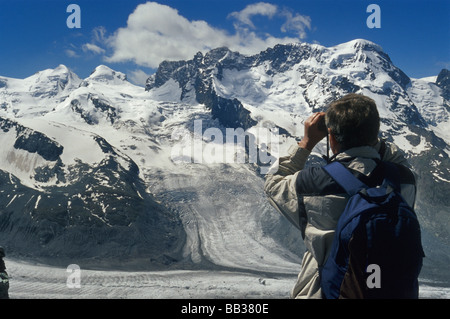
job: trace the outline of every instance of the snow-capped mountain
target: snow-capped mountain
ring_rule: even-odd
[[[128,112],[133,113],[133,103],[143,103],[138,92],[144,90],[127,83],[124,75],[101,65],[83,82],[63,65],[53,70],[45,70],[23,80],[1,78],[2,86],[0,95],[3,102],[0,118],[2,149],[0,157],[1,167],[0,213],[1,243],[10,249],[12,255],[48,258],[64,263],[69,258],[94,260],[98,267],[103,263],[119,264],[131,257],[141,259],[151,257],[154,264],[170,263],[184,239],[184,233],[179,219],[147,191],[138,166],[121,148],[127,149],[119,141],[126,143],[126,136],[114,140],[120,147],[113,146],[102,136],[104,132],[108,137],[118,133],[114,126],[120,110],[115,97],[127,105]],[[123,113],[121,126],[128,121]]]
[[[450,188],[449,83],[448,71],[444,70],[434,79],[412,79],[393,64],[389,57],[377,44],[364,40],[355,40],[330,48],[306,43],[276,46],[253,56],[248,56],[222,48],[196,54],[191,61],[162,62],[156,73],[148,79],[145,89],[129,83],[123,73],[99,65],[87,79],[81,79],[64,66],[42,71],[25,79],[0,78],[0,139],[4,148],[0,155],[0,243],[17,256],[44,258],[48,261],[76,259],[79,264],[139,265],[143,267],[167,267],[174,265],[189,267],[226,267],[283,273],[297,273],[303,248],[299,233],[274,211],[263,194],[262,162],[248,162],[253,142],[259,152],[267,146],[257,128],[278,130],[279,154],[283,154],[303,133],[303,121],[313,112],[324,110],[331,101],[351,91],[375,98],[382,118],[383,137],[394,142],[406,151],[417,174],[419,190],[417,204],[429,249],[428,273],[433,273],[450,258],[445,251],[449,238],[448,192]],[[240,146],[224,137],[229,128],[244,131],[255,139]],[[225,161],[230,152],[233,160],[246,151],[247,162]],[[325,151],[325,144],[320,144],[315,150],[318,156]],[[276,156],[275,149],[268,148],[268,152]],[[200,150],[193,144],[200,140]]]
[[[228,124],[235,124],[245,128],[249,125],[255,125],[254,118],[274,123],[293,135],[301,136],[302,128],[291,114],[302,116],[318,110],[323,110],[332,101],[346,93],[355,92],[367,95],[376,100],[383,123],[382,129],[394,135],[400,135],[398,129],[408,124],[423,127],[433,126],[432,130],[438,132],[439,137],[449,140],[445,127],[449,124],[448,114],[442,89],[437,84],[417,79],[411,79],[393,64],[388,56],[377,44],[364,40],[355,40],[330,48],[307,44],[278,45],[254,56],[245,56],[224,48],[215,49],[205,54],[199,53],[191,61],[163,62],[156,73],[148,79],[146,89],[150,91],[170,86],[175,82],[180,89],[179,99],[189,102],[193,100],[204,104],[211,108],[213,115],[219,111],[211,101],[215,97],[233,100],[243,108],[243,116],[249,123],[220,118]],[[409,150],[417,145],[411,145],[405,149]]]

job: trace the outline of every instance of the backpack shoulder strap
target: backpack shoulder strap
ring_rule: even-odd
[[[343,165],[339,162],[335,161],[323,167],[323,168],[343,189],[351,196],[355,195],[360,190],[364,188],[368,188],[367,185],[362,182],[357,178]]]
[[[388,162],[381,162],[380,164],[382,165],[384,172],[384,178],[383,185],[385,186],[390,185],[394,189],[399,192],[401,191],[400,173],[399,170],[395,164]]]

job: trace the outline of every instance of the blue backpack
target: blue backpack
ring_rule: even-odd
[[[421,240],[420,227],[414,210],[408,205],[400,194],[400,179],[397,166],[391,163],[381,162],[384,180],[381,186],[370,188],[353,175],[345,166],[338,162],[334,162],[324,167],[325,171],[345,190],[350,197],[345,209],[338,221],[330,253],[324,265],[319,270],[323,297],[328,299],[345,298],[404,298],[413,299],[418,298],[418,278],[422,265],[422,260],[424,256]]]

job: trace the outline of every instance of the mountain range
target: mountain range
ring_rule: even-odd
[[[417,177],[418,193],[415,207],[422,226],[426,253],[424,277],[449,279],[444,270],[449,261],[450,225],[449,207],[450,175],[449,155],[450,151],[450,72],[444,68],[437,76],[423,79],[410,78],[394,64],[380,46],[367,40],[358,39],[329,48],[316,44],[299,43],[275,46],[254,55],[244,55],[224,47],[197,54],[189,61],[163,61],[156,72],[148,78],[145,88],[131,84],[124,74],[103,65],[97,67],[88,78],[81,79],[64,65],[41,71],[25,79],[0,78],[0,243],[14,257],[65,265],[74,262],[86,267],[169,268],[221,268],[283,273],[297,272],[304,248],[299,232],[272,209],[263,193],[264,175],[261,170],[261,162],[248,162],[250,145],[248,141],[240,149],[232,147],[232,157],[243,151],[247,153],[247,162],[197,161],[193,159],[230,152],[230,142],[216,133],[240,129],[253,136],[258,151],[265,147],[259,128],[278,132],[279,156],[303,134],[303,122],[313,112],[325,110],[330,102],[350,92],[365,94],[376,101],[381,118],[381,137],[396,144],[405,152]],[[314,151],[309,163],[318,163],[326,150],[325,143],[320,143]],[[174,150],[181,146],[188,160],[175,161]],[[202,142],[200,152],[189,143],[196,139]],[[208,129],[216,129],[215,135],[207,134]],[[196,128],[197,122],[202,124],[200,133]]]

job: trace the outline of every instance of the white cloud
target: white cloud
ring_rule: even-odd
[[[105,53],[105,50],[94,44],[90,43],[87,43],[82,46],[82,50],[85,52],[89,52],[89,51],[95,54],[101,54]]]
[[[202,20],[191,21],[180,15],[177,10],[168,6],[152,2],[147,2],[136,7],[135,11],[128,17],[127,26],[119,29],[112,35],[105,39],[105,29],[97,29],[96,34],[98,40],[103,39],[103,43],[112,49],[112,54],[104,58],[108,62],[119,62],[132,61],[141,66],[156,68],[164,60],[183,60],[190,59],[199,51],[205,52],[211,49],[224,46],[244,54],[253,54],[279,43],[287,43],[298,42],[305,34],[305,27],[310,28],[310,18],[290,13],[284,9],[282,10],[275,5],[261,2],[248,6],[239,12],[233,12],[229,16],[237,21],[234,34],[214,27]],[[280,38],[265,34],[261,36],[256,33],[251,18],[256,15],[260,15],[270,18],[275,15],[284,18],[285,22],[281,28],[282,33],[294,31],[300,37],[286,37]]]
[[[75,58],[79,57],[79,56],[75,51],[70,49],[66,49],[65,52],[65,53],[68,57]]]
[[[106,32],[107,34],[106,28],[102,26],[98,26],[93,29],[92,34],[93,41],[97,42],[101,42],[101,43],[105,42],[106,38]]]
[[[311,18],[308,16],[301,15],[297,13],[295,14],[287,10],[282,11],[282,15],[286,18],[286,22],[282,25],[281,30],[283,32],[287,32],[292,31],[298,33],[298,35],[300,39],[304,39],[306,36],[306,29],[310,30],[311,28]]]
[[[205,21],[189,21],[178,14],[177,10],[167,6],[151,2],[138,6],[128,19],[126,28],[119,28],[110,40],[113,50],[113,55],[106,59],[110,62],[120,62],[130,60],[140,65],[151,67],[157,67],[162,60],[176,60],[191,57],[198,51],[222,45],[217,38],[227,38],[225,33],[208,25]]]
[[[278,6],[268,3],[260,2],[258,3],[249,5],[241,11],[232,13],[228,16],[235,18],[239,22],[252,28],[256,28],[251,20],[254,15],[259,15],[266,16],[271,19],[278,11]]]

